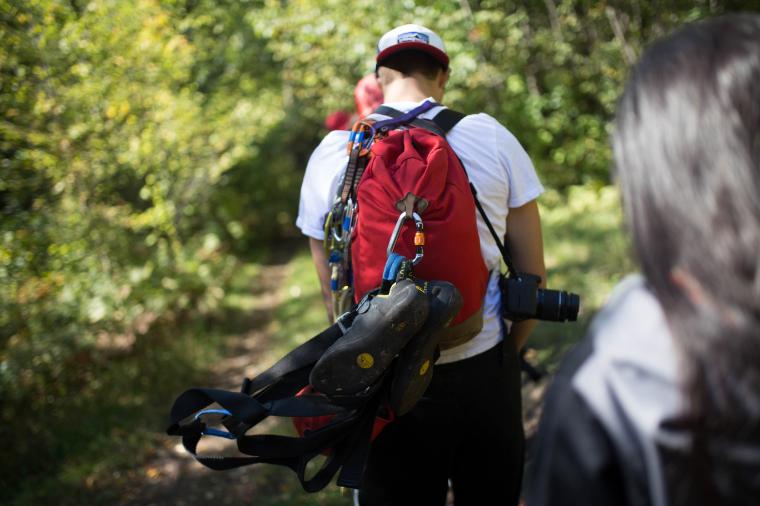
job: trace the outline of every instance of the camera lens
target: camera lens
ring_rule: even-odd
[[[580,304],[580,297],[576,294],[564,291],[545,289],[537,289],[537,296],[536,318],[549,321],[576,321],[579,312]]]

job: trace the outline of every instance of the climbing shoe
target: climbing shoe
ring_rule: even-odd
[[[428,317],[424,325],[409,341],[399,356],[395,365],[389,397],[390,406],[398,416],[405,414],[418,402],[432,380],[433,366],[439,355],[438,345],[444,330],[460,310],[462,305],[462,296],[453,284],[443,281],[425,282],[429,308]]]
[[[422,327],[428,316],[428,296],[424,293],[424,289],[408,279],[395,282],[387,295],[378,295],[360,304],[357,315],[347,332],[327,349],[314,366],[310,374],[310,383],[318,391],[328,396],[340,396],[360,394],[369,388],[381,377],[393,360],[409,341]]]

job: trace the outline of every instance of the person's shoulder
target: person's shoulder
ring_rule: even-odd
[[[634,357],[638,355],[635,344],[661,337],[662,331],[662,318],[661,311],[642,276],[638,275],[629,275],[614,288],[607,302],[592,321],[588,334],[566,354],[556,375],[574,388],[578,387],[578,376],[587,376],[591,368],[596,378],[618,372],[616,368],[622,362],[630,362],[632,351]],[[648,356],[651,349],[646,349],[643,353],[648,360],[652,358]],[[595,386],[602,383],[594,381]]]
[[[632,274],[623,279],[615,288],[604,307],[595,318],[590,329],[596,338],[598,348],[621,349],[627,352],[629,341],[633,339],[639,343],[651,336],[658,340],[667,328],[663,311],[658,301],[649,288],[644,278],[639,274]]]
[[[577,391],[587,399],[601,414],[613,402],[617,403],[634,424],[645,423],[638,415],[644,412],[664,418],[679,405],[680,387],[677,347],[669,328],[662,307],[642,276],[633,274],[619,283],[605,306],[594,319],[589,330],[592,352],[589,358],[574,376],[573,383]]]
[[[346,146],[350,132],[345,130],[336,130],[328,133],[317,146],[313,151],[309,160],[309,165],[319,164],[321,160],[327,160],[330,164],[346,155]]]
[[[332,130],[322,140],[315,150],[316,151],[321,150],[332,151],[336,149],[344,149],[349,137],[350,132],[347,130]]]
[[[468,114],[461,119],[456,128],[460,128],[471,131],[477,131],[483,135],[492,136],[504,139],[515,139],[515,137],[508,129],[508,128],[492,116],[484,112],[478,112],[480,113]]]
[[[466,120],[472,123],[486,124],[499,125],[500,123],[492,116],[487,113],[483,112],[471,113],[464,113],[463,111],[464,116],[463,121]]]
[[[645,339],[641,332],[629,332],[628,329],[638,321],[643,320],[649,322],[657,310],[652,304],[652,296],[646,287],[645,280],[639,275],[629,275],[620,282],[614,289],[607,302],[593,320],[588,334],[567,352],[555,376],[563,379],[564,383],[569,387],[578,373],[582,371],[589,362],[599,362],[599,354],[605,355],[609,354],[610,348],[622,340],[628,339],[632,334],[639,339]],[[594,367],[600,367],[598,363]]]

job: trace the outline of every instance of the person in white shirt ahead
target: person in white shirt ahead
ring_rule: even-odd
[[[416,408],[387,427],[373,443],[360,488],[360,504],[444,504],[450,479],[458,506],[470,504],[516,504],[519,497],[523,457],[519,366],[516,352],[524,345],[535,321],[513,323],[503,346],[498,279],[501,255],[481,216],[476,216],[483,259],[491,274],[484,302],[483,328],[472,340],[441,351],[430,386]],[[517,270],[537,274],[545,281],[545,272],[539,213],[535,199],[544,191],[529,157],[513,134],[488,114],[468,114],[451,129],[446,138],[462,162],[484,208],[498,235],[505,239]],[[403,25],[383,35],[378,46],[377,75],[385,97],[384,105],[405,112],[428,100],[441,104],[449,75],[448,56],[440,36],[420,25]],[[309,239],[328,314],[332,314],[327,260],[322,246],[324,219],[332,204],[340,178],[346,166],[348,131],[329,132],[310,158],[302,186],[297,225]],[[432,120],[445,106],[439,105],[420,115]]]

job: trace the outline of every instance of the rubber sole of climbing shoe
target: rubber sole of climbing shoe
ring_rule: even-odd
[[[428,298],[423,289],[411,281],[403,279],[392,286],[388,295],[378,295],[366,302],[366,309],[361,307],[351,326],[343,336],[327,349],[314,366],[310,374],[310,383],[318,391],[328,396],[342,396],[362,393],[375,383],[383,374],[399,352],[424,324],[428,315]]]
[[[409,412],[420,399],[428,387],[433,375],[433,364],[437,360],[439,343],[444,330],[460,310],[463,302],[460,292],[453,284],[443,281],[428,282],[425,289],[428,294],[429,311],[427,320],[421,329],[408,343],[399,355],[395,367],[389,397],[390,405],[398,417]]]

